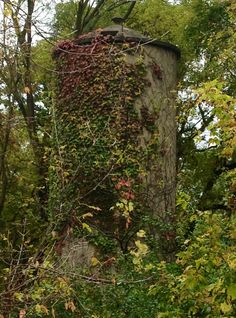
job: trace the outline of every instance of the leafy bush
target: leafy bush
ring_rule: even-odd
[[[178,254],[177,264],[182,273],[175,275],[172,270],[165,265],[158,266],[161,279],[155,285],[150,288],[150,293],[158,296],[163,295],[162,300],[166,306],[165,310],[157,315],[158,318],[165,317],[230,317],[234,317],[236,310],[236,277],[235,273],[236,269],[236,248],[235,244],[236,234],[235,228],[236,222],[236,218],[210,212],[205,212],[200,214],[196,222],[196,226],[191,239],[185,242],[186,249]]]

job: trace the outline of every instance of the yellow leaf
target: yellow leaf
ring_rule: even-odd
[[[87,231],[91,233],[92,231],[91,227],[87,224],[86,223],[82,223],[82,228],[87,230]]]
[[[125,199],[121,199],[120,201],[125,205],[127,205],[128,201]]]
[[[145,266],[145,271],[148,271],[153,269],[156,267],[152,264],[150,263]]]
[[[221,258],[216,256],[214,260],[213,258],[213,264],[216,266],[220,266],[222,262],[222,259]]]
[[[121,209],[125,208],[124,207],[124,203],[119,202],[115,204],[117,205],[116,206]]]
[[[35,309],[36,313],[40,313],[39,314],[43,313],[48,315],[49,313],[49,311],[46,306],[39,304],[38,303],[35,307]]]
[[[21,301],[23,301],[24,294],[20,292],[16,292],[15,291],[14,296],[16,299],[16,300]]]
[[[9,4],[5,4],[4,9],[4,14],[6,17],[11,16],[12,12],[12,9]]]
[[[140,263],[140,259],[138,258],[134,258],[132,261],[134,265],[139,265]]]
[[[148,246],[145,244],[141,243],[140,239],[139,241],[138,239],[136,242],[135,240],[135,245],[137,246],[139,254],[143,255],[147,254],[148,250]]]
[[[146,232],[143,230],[139,230],[136,235],[141,238],[145,237],[146,236]]]
[[[226,302],[222,303],[221,302],[220,307],[221,309],[224,314],[231,312],[232,308],[231,304],[227,304]]]
[[[128,205],[128,211],[131,212],[135,209],[134,208],[133,202],[129,202]]]
[[[203,257],[201,258],[200,258],[196,260],[195,261],[197,270],[198,269],[202,266],[200,265],[203,265],[207,264],[207,259],[206,261]]]
[[[96,257],[92,257],[91,260],[92,267],[93,266],[95,266],[99,264],[100,262]]]
[[[234,270],[236,270],[236,259],[231,259],[233,260],[227,260],[227,262],[230,268]]]

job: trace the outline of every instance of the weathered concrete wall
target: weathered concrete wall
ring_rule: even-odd
[[[77,267],[82,268],[91,266],[91,260],[96,254],[96,248],[85,239],[83,238],[78,238],[68,237],[62,249],[61,265],[63,268],[63,266],[67,269],[74,269]]]
[[[147,67],[147,79],[150,84],[136,104],[139,109],[144,106],[148,108],[155,121],[155,130],[151,133],[144,128],[143,134],[140,139],[143,149],[147,148],[150,142],[156,142],[152,139],[157,139],[157,148],[155,153],[149,159],[147,163],[147,169],[145,179],[145,183],[147,187],[147,195],[150,200],[151,208],[153,215],[175,210],[176,158],[176,119],[175,98],[176,94],[175,90],[177,82],[177,59],[175,53],[162,48],[147,46],[144,49],[145,63]]]
[[[155,235],[158,240],[167,240],[167,244],[165,243],[164,249],[174,249],[175,245],[174,241],[175,239],[174,227],[175,223],[176,191],[176,105],[175,101],[176,97],[177,73],[177,57],[176,53],[170,50],[155,46],[148,45],[144,45],[143,50],[144,62],[146,66],[147,73],[145,78],[148,84],[144,92],[135,104],[139,112],[141,118],[146,116],[142,109],[148,110],[148,116],[152,118],[154,124],[153,130],[150,131],[144,127],[140,139],[140,143],[143,151],[147,151],[150,147],[152,148],[145,164],[146,168],[143,174],[142,179],[144,183],[144,194],[147,207],[148,206],[153,217],[159,223],[165,223],[166,229],[161,235],[157,229]],[[127,61],[134,63],[138,57],[127,55]]]

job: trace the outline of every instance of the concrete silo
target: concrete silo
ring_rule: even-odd
[[[73,40],[59,42],[54,51],[57,75],[57,100],[55,106],[54,153],[52,161],[50,200],[52,214],[56,221],[60,219],[66,229],[86,224],[116,239],[122,249],[126,251],[134,234],[140,226],[149,228],[158,247],[161,257],[173,253],[175,246],[175,229],[176,155],[176,132],[175,89],[177,82],[177,62],[180,55],[179,49],[168,43],[146,38],[133,30],[115,25],[79,37]]]

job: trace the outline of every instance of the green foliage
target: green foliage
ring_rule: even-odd
[[[78,5],[73,1],[68,1],[70,2],[63,3],[59,3],[56,5],[55,12],[53,27],[55,29],[54,33],[58,33],[63,37],[67,37],[73,36],[74,26],[75,28],[75,23],[77,8]]]
[[[235,217],[230,217],[217,213],[206,212],[200,213],[196,219],[195,229],[190,239],[185,241],[183,251],[179,253],[176,263],[169,264],[164,262],[158,262],[151,253],[147,254],[139,264],[139,268],[137,272],[137,263],[133,264],[132,257],[122,255],[113,261],[113,270],[107,271],[108,262],[94,262],[96,276],[81,275],[76,271],[62,276],[52,263],[46,262],[40,266],[40,273],[33,286],[24,293],[15,293],[17,302],[24,304],[24,297],[31,300],[31,306],[28,315],[34,317],[36,312],[43,316],[50,312],[59,317],[69,317],[74,314],[86,317],[145,317],[176,317],[182,318],[187,317],[203,317],[207,318],[233,317],[236,309],[235,278],[236,265],[235,250]],[[99,278],[98,274],[103,272],[103,279]],[[38,263],[33,263],[34,268],[38,267]],[[88,283],[87,279],[91,279],[95,282]],[[142,237],[144,232],[140,231]]]
[[[158,313],[157,317],[229,317],[233,317],[236,309],[235,296],[235,261],[235,217],[230,218],[220,214],[213,214],[210,212],[206,212],[199,215],[196,221],[196,225],[191,239],[185,242],[185,249],[178,254],[177,264],[179,265],[178,274],[173,272],[170,267],[162,265],[157,267],[163,280],[158,282],[150,288],[150,294],[155,293],[158,298],[165,291],[163,304],[168,304],[167,308]]]
[[[220,317],[222,313],[230,316],[234,312],[232,299],[228,292],[235,283],[235,266],[233,265],[235,261],[234,257],[235,253],[235,241],[233,236],[235,221],[233,217],[230,224],[228,218],[217,214],[205,213],[202,219],[198,220],[196,228],[194,232],[194,237],[185,251],[179,254],[179,262],[184,268],[184,272],[179,278],[181,295],[177,301],[183,302],[187,309],[189,305],[189,312],[191,312],[196,316],[200,314],[211,317]],[[195,298],[195,307],[191,309],[191,303]]]
[[[180,45],[181,40],[181,36],[180,29],[185,26],[189,17],[189,13],[190,12],[186,11],[183,17],[182,12],[183,8],[179,5],[176,5],[165,0],[148,0],[146,1],[138,2],[135,11],[135,13],[128,23],[132,27],[136,29],[145,34],[146,32],[151,37],[156,38],[162,40],[169,41],[172,43]]]
[[[4,207],[0,214],[1,222],[0,228],[4,231],[10,228],[11,224],[32,216],[32,212],[36,207],[35,200],[32,195],[33,195],[37,181],[37,175],[35,167],[32,161],[33,155],[28,143],[27,133],[24,125],[18,112],[9,120],[15,125],[10,129],[9,143],[7,146],[5,156],[5,166],[7,178],[7,194],[5,200]],[[9,119],[3,111],[3,114],[1,124],[3,128]],[[4,142],[4,131],[2,131],[1,137]]]

